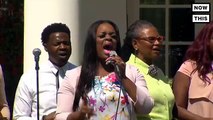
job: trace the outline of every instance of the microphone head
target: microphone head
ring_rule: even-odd
[[[35,56],[39,56],[41,54],[41,50],[39,48],[35,48],[34,50],[33,48],[33,53]]]
[[[113,56],[117,56],[117,55],[116,51],[110,51],[109,55],[110,57]]]
[[[116,51],[110,51],[109,53],[109,57],[116,56],[117,56],[117,55]],[[106,62],[107,65],[110,64],[114,65],[115,61],[110,60]]]

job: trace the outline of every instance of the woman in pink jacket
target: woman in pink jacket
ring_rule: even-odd
[[[149,94],[144,78],[136,68],[130,65],[125,64],[122,59],[118,56],[120,49],[120,41],[119,32],[117,26],[112,22],[108,20],[99,20],[92,24],[89,29],[88,32],[84,49],[84,53],[82,66],[67,72],[65,79],[62,84],[59,90],[58,95],[58,103],[56,116],[56,120],[84,120],[82,119],[99,120],[103,119],[114,120],[118,119],[121,120],[136,120],[136,113],[143,114],[148,114],[151,110],[153,106],[153,101]],[[110,52],[115,51],[117,52]]]

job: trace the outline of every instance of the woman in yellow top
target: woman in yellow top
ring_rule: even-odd
[[[154,100],[154,106],[151,112],[147,115],[138,115],[138,120],[171,120],[172,118],[172,111],[174,103],[174,96],[170,85],[168,80],[165,76],[161,69],[153,65],[153,61],[157,59],[159,57],[162,44],[164,38],[160,35],[159,34],[157,29],[154,25],[147,21],[141,20],[137,20],[139,21],[136,21],[128,28],[122,49],[123,59],[128,62],[127,63],[134,65],[139,68],[140,71],[144,76],[151,96]]]
[[[8,105],[6,98],[5,91],[5,87],[3,74],[1,64],[0,67],[0,120],[9,120],[10,118],[10,113]]]

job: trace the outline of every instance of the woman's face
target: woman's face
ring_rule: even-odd
[[[111,24],[107,23],[104,23],[100,25],[99,26],[96,33],[96,45],[98,57],[103,60],[104,60],[109,57],[109,51],[116,50],[117,40],[117,35],[115,31],[115,30]]]
[[[148,64],[152,64],[153,60],[157,59],[160,54],[160,50],[162,46],[163,38],[164,37],[160,36],[156,28],[154,27],[150,27],[143,29],[139,30],[141,29],[138,30],[139,34],[139,37],[134,40],[133,41],[133,48],[134,46],[135,50],[139,50],[137,52],[137,56],[146,63]]]

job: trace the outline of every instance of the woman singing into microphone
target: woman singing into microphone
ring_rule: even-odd
[[[118,56],[120,49],[120,41],[119,32],[117,26],[112,22],[108,20],[100,20],[93,23],[89,28],[84,49],[83,61],[82,66],[76,68],[67,72],[65,79],[62,84],[59,90],[58,95],[58,102],[56,116],[56,120],[81,120],[85,119],[96,120],[106,119],[113,120],[119,119],[120,120],[136,120],[136,113],[143,114],[148,114],[151,110],[154,104],[152,99],[149,94],[143,75],[139,73],[138,69],[130,65],[124,63],[122,59]],[[121,76],[117,78],[117,75],[114,71],[114,65],[118,66]],[[118,55],[109,55],[110,51],[116,51]],[[109,61],[113,61],[115,65],[109,64],[105,64]]]

